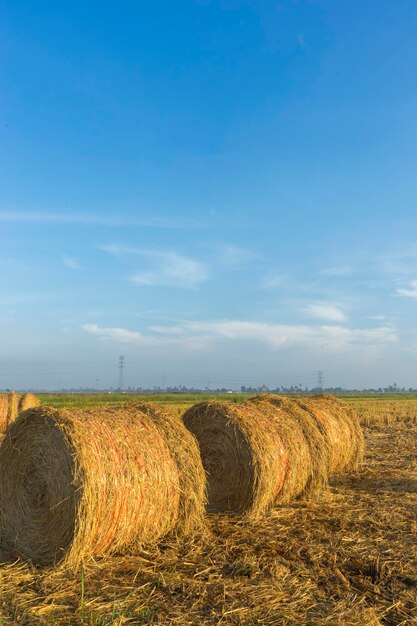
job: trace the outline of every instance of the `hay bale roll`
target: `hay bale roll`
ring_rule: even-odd
[[[31,393],[26,393],[19,396],[18,407],[18,414],[28,409],[40,406],[40,401],[38,397]]]
[[[364,448],[363,433],[357,416],[353,408],[347,403],[332,395],[323,394],[295,400],[299,406],[311,414],[327,441],[330,449],[329,472],[335,474],[348,470],[356,469],[363,458]]]
[[[39,399],[34,395],[30,393],[20,395],[13,392],[4,394],[0,394],[0,436],[5,432],[10,423],[14,421],[20,412],[21,412],[25,409],[41,405]]]
[[[119,406],[94,409],[55,409],[43,407],[27,410],[11,425],[0,448],[0,542],[3,547],[30,559],[37,564],[50,564],[63,559],[67,566],[76,567],[85,559],[116,553],[133,553],[144,545],[154,543],[169,533],[187,531],[201,524],[204,503],[199,500],[204,492],[204,475],[196,444],[179,419],[167,412],[127,404]],[[193,467],[200,465],[200,473]]]
[[[206,493],[206,475],[203,467],[197,442],[184,425],[182,420],[178,416],[174,416],[159,404],[134,402],[133,407],[149,416],[156,425],[163,435],[170,451],[171,456],[175,461],[179,471],[179,510],[178,523],[175,530],[178,535],[188,535],[204,526],[205,511],[207,498]]]
[[[10,422],[16,418],[18,411],[18,398],[16,393],[12,392],[13,393],[0,394],[0,436],[5,432]]]
[[[255,518],[274,502],[280,499],[288,467],[288,450],[285,446],[279,422],[273,418],[271,407],[266,404],[260,408],[255,402],[239,404],[215,401],[197,403],[183,414],[183,419],[186,426],[196,438],[199,446],[202,460],[207,476],[207,487],[208,497],[207,512],[212,513],[239,513]]]
[[[288,499],[293,499],[299,496],[309,497],[314,496],[323,491],[328,483],[330,452],[329,444],[317,425],[316,420],[308,411],[300,407],[293,399],[272,394],[263,394],[249,399],[248,402],[257,402],[261,408],[264,402],[272,405],[277,413],[276,418],[280,420],[284,440],[289,452],[289,458],[287,474],[283,487],[283,493],[287,492]]]

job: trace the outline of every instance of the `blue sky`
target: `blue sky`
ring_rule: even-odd
[[[117,385],[117,356],[126,355],[126,385],[185,385],[314,384],[319,368],[330,386],[417,386],[417,179],[416,175],[417,103],[417,5],[414,1],[390,2],[221,0],[133,2],[0,1],[0,387],[47,387]]]

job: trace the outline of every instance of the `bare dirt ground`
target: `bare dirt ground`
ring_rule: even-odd
[[[87,565],[83,573],[71,574],[58,568],[37,569],[23,562],[11,562],[10,555],[3,553],[0,568],[0,624],[79,624],[100,625],[115,624],[212,625],[243,625],[248,626],[297,624],[361,625],[400,625],[417,624],[417,425],[395,424],[365,429],[367,449],[365,463],[359,472],[332,481],[329,495],[314,503],[301,502],[272,511],[269,516],[250,526],[237,519],[210,517],[207,534],[180,545],[168,542],[157,548],[134,557],[115,557]]]

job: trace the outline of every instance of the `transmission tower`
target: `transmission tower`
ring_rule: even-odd
[[[119,390],[123,390],[124,384],[124,376],[125,360],[125,356],[120,356],[118,361],[119,373],[118,388]]]
[[[319,391],[323,391],[324,387],[324,375],[323,371],[319,370],[317,373],[317,387]]]

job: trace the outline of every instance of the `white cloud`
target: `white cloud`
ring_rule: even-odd
[[[181,326],[151,326],[147,328],[152,332],[167,335],[184,335],[185,331]]]
[[[205,264],[186,256],[173,252],[152,252],[143,252],[143,256],[152,262],[153,267],[144,271],[140,271],[131,276],[131,281],[139,285],[158,286],[168,286],[184,288],[193,288],[209,279],[208,271]]]
[[[136,272],[130,277],[131,281],[139,285],[152,286],[167,286],[185,288],[193,288],[209,279],[209,274],[207,266],[203,263],[195,259],[173,251],[157,250],[136,247],[117,244],[109,244],[111,245],[100,246],[100,249],[117,256],[122,255],[130,255],[142,257],[146,263],[146,268]]]
[[[320,326],[275,324],[260,322],[252,322],[233,320],[226,320],[222,321],[200,322],[189,322],[184,324],[184,328],[196,333],[203,333],[222,338],[248,340],[256,340],[268,344],[273,348],[286,344],[325,345],[329,348],[337,348],[357,343],[391,343],[397,341],[397,336],[393,328],[388,326],[371,329],[352,329],[340,326]]]
[[[185,321],[175,326],[153,326],[148,328],[146,334],[121,328],[103,328],[95,324],[86,324],[81,328],[103,340],[139,345],[156,346],[173,345],[184,348],[193,349],[207,349],[220,341],[223,345],[225,341],[254,341],[265,344],[272,349],[277,349],[285,345],[296,345],[306,348],[326,348],[330,350],[345,349],[349,346],[380,345],[397,342],[398,338],[395,329],[390,326],[384,326],[373,328],[349,328],[341,326],[319,326],[279,324],[238,320]]]
[[[100,327],[96,324],[86,324],[81,327],[86,332],[94,335],[101,340],[108,340],[123,343],[135,344],[142,343],[149,343],[149,339],[138,332],[116,327],[110,328]]]
[[[346,320],[346,316],[344,312],[337,305],[330,303],[312,303],[303,308],[302,311],[315,318],[338,322],[342,322]]]
[[[396,292],[398,295],[413,298],[417,298],[417,280],[411,280],[409,284],[408,288],[397,288]]]
[[[80,265],[77,259],[70,257],[66,255],[62,255],[62,260],[64,264],[67,268],[75,270],[80,268]]]

